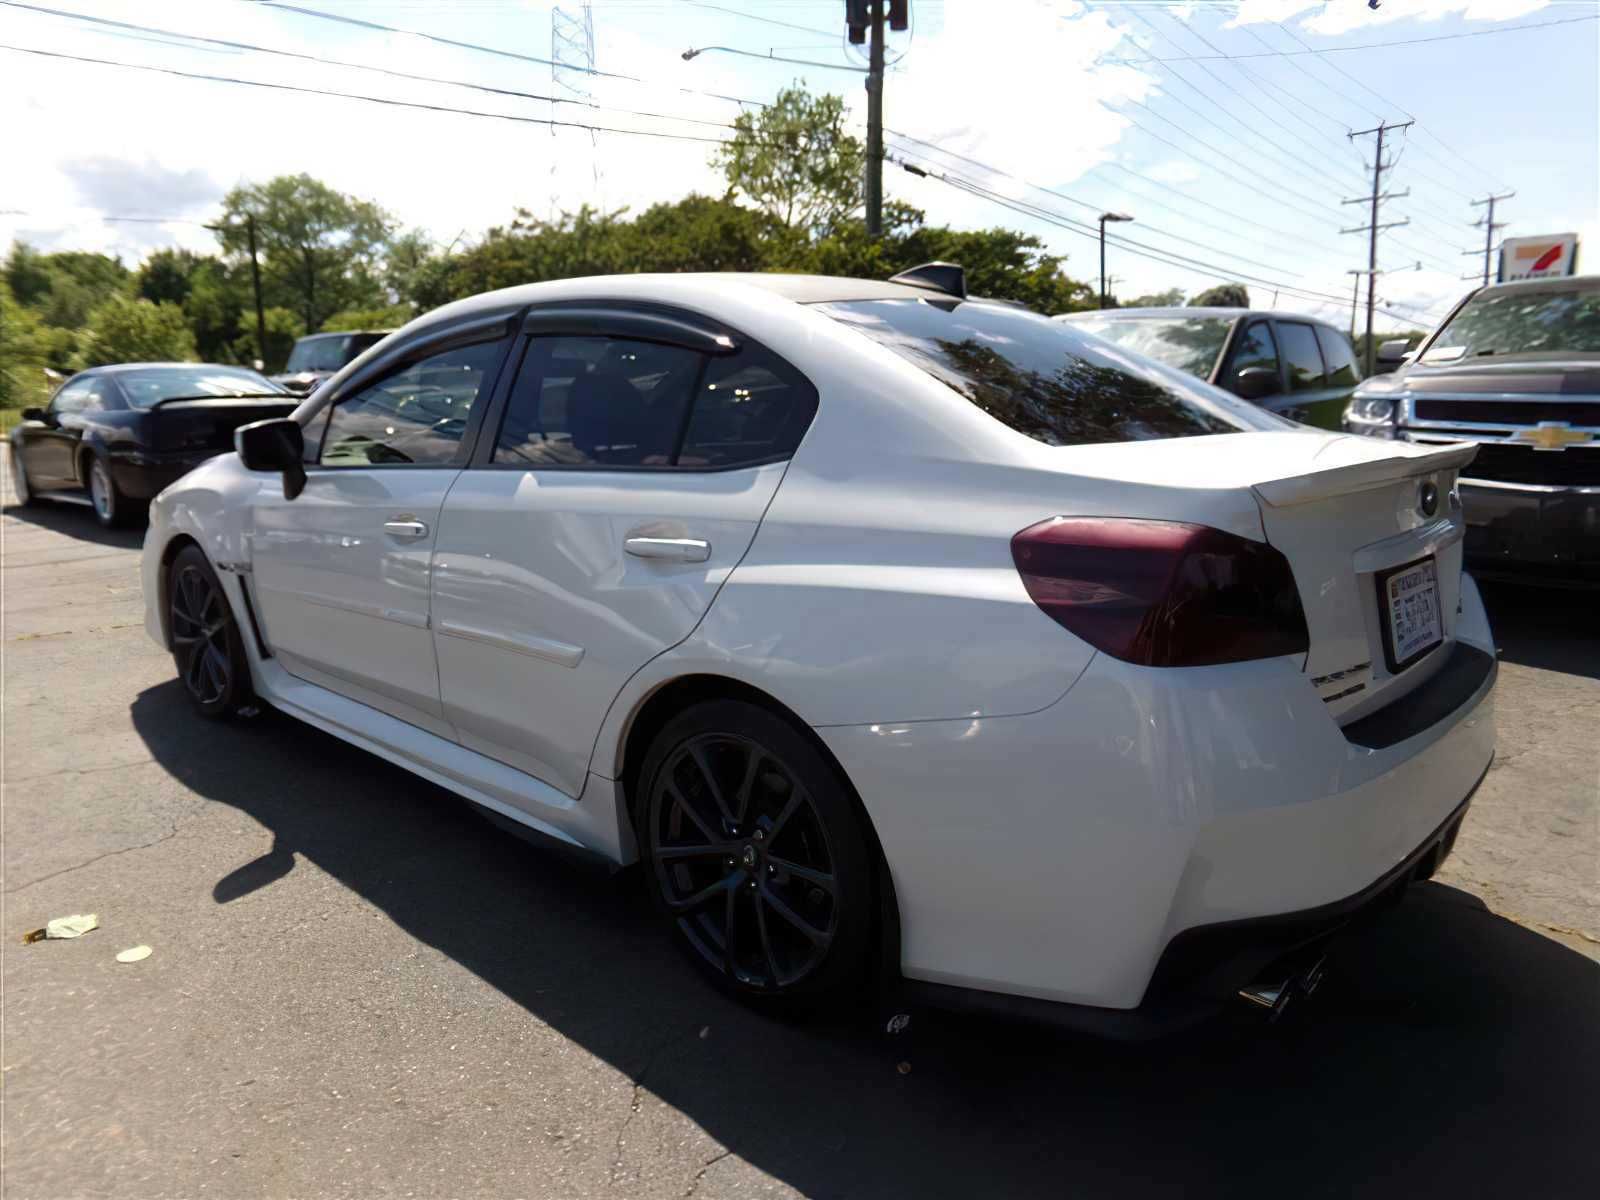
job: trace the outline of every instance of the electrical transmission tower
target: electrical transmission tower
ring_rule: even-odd
[[[1473,227],[1483,227],[1485,231],[1485,240],[1482,252],[1483,256],[1482,282],[1485,287],[1489,284],[1495,231],[1505,227],[1505,222],[1496,223],[1494,219],[1496,202],[1513,198],[1515,191],[1505,193],[1488,195],[1485,199],[1470,201],[1474,207],[1487,206],[1486,216],[1482,220],[1473,223]],[[1462,252],[1464,256],[1475,257],[1479,252],[1475,250]],[[1475,279],[1476,275],[1463,275],[1463,279]]]
[[[571,119],[558,110],[565,108],[570,113],[575,106],[592,106],[594,102],[590,87],[595,67],[594,29],[591,3],[586,0],[575,8],[553,7],[551,15],[551,91],[553,96],[574,102],[567,106],[551,102],[552,120]],[[563,129],[553,124],[551,128],[550,221],[555,221],[560,213],[559,205],[562,180],[590,190],[595,207],[600,207],[600,173],[597,136],[594,131]],[[586,112],[581,119],[587,120],[592,115]]]
[[[1366,338],[1365,373],[1370,376],[1375,366],[1374,341],[1374,311],[1376,303],[1376,277],[1380,273],[1377,260],[1378,235],[1381,230],[1409,225],[1409,219],[1380,224],[1379,209],[1382,201],[1409,196],[1409,189],[1399,192],[1383,192],[1382,178],[1395,164],[1383,157],[1386,133],[1408,127],[1415,122],[1408,120],[1398,124],[1381,123],[1376,127],[1347,134],[1350,139],[1370,135],[1376,135],[1371,196],[1343,200],[1344,204],[1370,204],[1369,224],[1340,230],[1342,234],[1365,232],[1369,234],[1369,261],[1367,271]]]

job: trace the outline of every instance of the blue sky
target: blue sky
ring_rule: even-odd
[[[1137,219],[1116,232],[1170,257],[1160,263],[1113,244],[1109,264],[1122,296],[1176,287],[1192,293],[1224,276],[1254,275],[1253,302],[1346,316],[1351,280],[1347,269],[1366,266],[1365,239],[1337,230],[1366,222],[1364,207],[1338,203],[1363,192],[1372,139],[1351,143],[1345,131],[1410,118],[1386,186],[1412,194],[1385,207],[1384,220],[1412,219],[1382,240],[1380,292],[1395,313],[1380,325],[1426,324],[1469,285],[1458,277],[1482,264],[1460,252],[1482,244],[1469,198],[1515,188],[1497,215],[1513,236],[1578,230],[1586,240],[1579,267],[1600,251],[1600,8],[1593,0],[1386,0],[1376,12],[1363,1],[1243,0],[1239,3],[1035,3],[1023,0],[912,0],[914,32],[893,36],[885,118],[894,155],[936,172],[924,179],[887,165],[886,192],[956,226],[1001,224],[1038,234],[1080,279],[1098,270],[1093,240],[1048,218],[1092,223],[1099,209],[1127,211]],[[301,169],[375,201],[447,245],[509,220],[516,208],[634,207],[720,186],[703,142],[575,131],[190,80],[0,50],[0,110],[9,113],[0,234],[52,248],[104,249],[132,260],[160,245],[212,246],[202,222],[233,183]],[[760,102],[797,77],[845,96],[858,124],[865,113],[860,74],[709,51],[685,63],[683,49],[715,45],[837,64],[858,62],[843,42],[840,0],[600,0],[592,5],[596,68],[634,80],[589,77],[590,120],[620,128],[717,138],[740,106],[707,92]],[[171,0],[163,4],[45,0],[65,11],[542,95],[552,94],[551,67],[238,0]],[[0,6],[0,43],[59,53],[538,118],[584,110],[96,25]],[[551,6],[508,0],[302,0],[305,7],[546,59],[551,56]],[[108,223],[108,214],[176,218],[164,223]]]

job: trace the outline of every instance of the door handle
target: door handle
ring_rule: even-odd
[[[423,522],[414,518],[405,517],[392,519],[385,522],[383,528],[386,533],[393,537],[412,540],[426,537],[429,531],[428,526]]]
[[[710,543],[702,539],[647,537],[629,537],[625,540],[624,547],[628,554],[635,557],[657,559],[689,563],[706,562],[711,552]]]

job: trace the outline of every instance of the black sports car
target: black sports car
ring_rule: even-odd
[[[115,526],[135,517],[146,501],[201,462],[233,448],[233,431],[242,424],[292,413],[299,399],[253,370],[225,365],[178,363],[137,363],[95,367],[76,374],[59,388],[45,409],[27,408],[10,441],[13,483],[21,504],[49,498],[89,505],[102,526]]]

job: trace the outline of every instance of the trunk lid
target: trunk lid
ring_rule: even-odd
[[[218,397],[175,399],[160,402],[150,410],[151,444],[153,449],[164,452],[224,452],[233,449],[233,433],[239,426],[260,420],[290,415],[301,401],[295,396],[275,397]]]
[[[1436,652],[1419,655],[1411,664],[1391,666],[1385,654],[1386,605],[1380,604],[1379,581],[1392,569],[1430,558],[1434,561],[1442,645],[1452,641],[1460,593],[1462,514],[1453,497],[1456,475],[1477,453],[1475,444],[1427,446],[1348,435],[1296,431],[1231,434],[1055,449],[1056,469],[1113,482],[1143,484],[1159,509],[1125,513],[1219,525],[1215,517],[1247,504],[1260,524],[1249,533],[1263,538],[1289,559],[1304,609],[1311,640],[1304,668],[1336,719],[1345,724],[1411,690],[1433,674],[1445,656]],[[1437,506],[1430,515],[1423,504],[1425,485],[1431,485]],[[1129,495],[1112,502],[1126,508]]]

